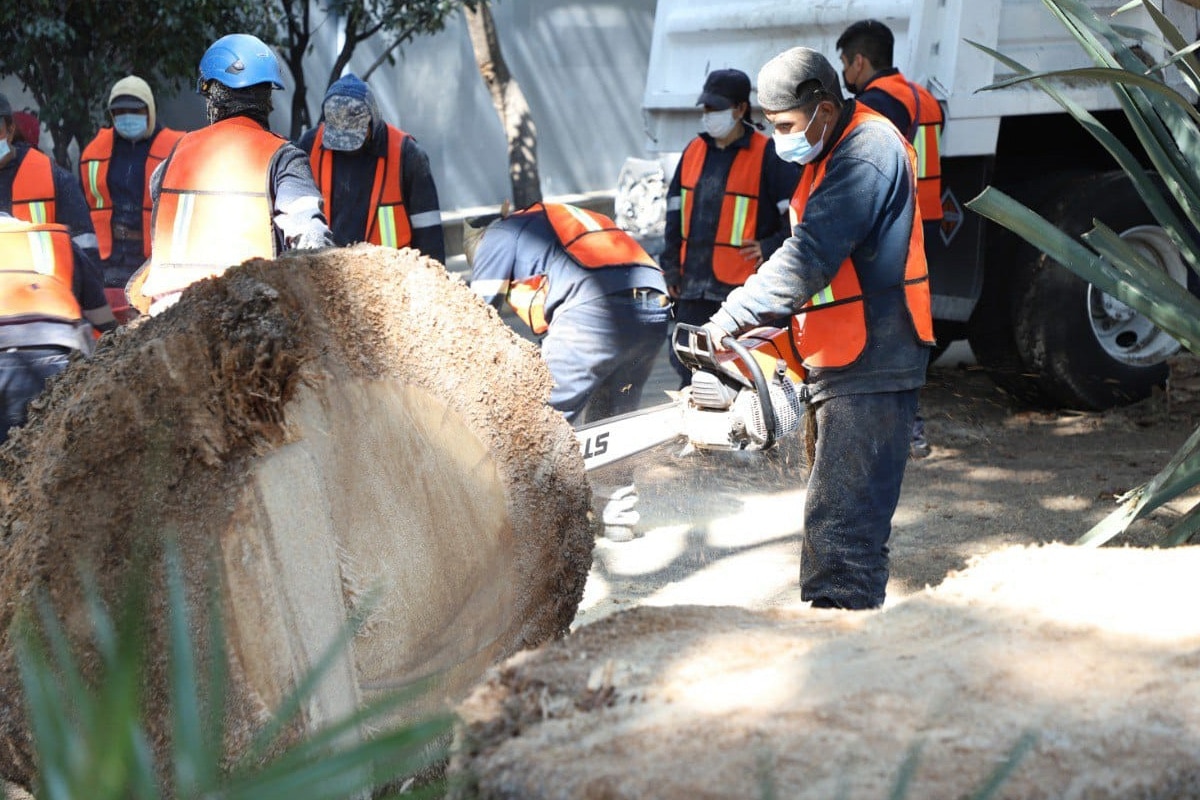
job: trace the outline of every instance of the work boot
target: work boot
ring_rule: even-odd
[[[910,444],[910,457],[914,459],[921,459],[930,455],[932,449],[926,437],[925,432],[924,420],[919,415],[914,421],[912,429],[912,434]]]

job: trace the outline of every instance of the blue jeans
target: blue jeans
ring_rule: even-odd
[[[816,604],[852,609],[876,608],[884,603],[889,571],[888,559],[892,517],[898,502],[918,400],[918,389],[900,392],[854,395],[832,398],[815,406],[817,428],[816,451],[806,494],[800,580],[803,598]]]
[[[11,428],[26,424],[28,403],[43,391],[48,378],[61,372],[67,367],[70,351],[56,347],[19,349],[0,353],[0,406],[3,410],[3,431],[0,442],[6,441]]]
[[[662,304],[664,295],[657,293],[636,297],[632,292],[613,294],[556,311],[541,344],[542,356],[548,365],[554,382],[549,403],[573,424],[579,424],[629,412],[638,409],[643,388],[652,370],[655,357],[665,341],[671,306]]]

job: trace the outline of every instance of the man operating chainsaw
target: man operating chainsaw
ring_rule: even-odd
[[[636,410],[656,355],[666,337],[671,307],[661,270],[642,247],[605,215],[566,204],[539,203],[510,215],[472,219],[471,225],[485,228],[465,246],[472,268],[471,289],[496,308],[507,302],[520,319],[541,339],[541,351],[554,380],[549,403],[574,425]],[[621,503],[629,513],[636,498],[631,482],[609,493],[614,503],[606,517],[606,536],[617,541],[632,538],[636,514],[615,515]]]
[[[793,342],[804,363],[811,400],[810,424],[815,424],[815,453],[805,501],[801,577],[802,597],[818,608],[870,609],[883,605],[888,577],[888,539],[908,456],[910,435],[933,337],[928,278],[917,199],[915,154],[911,146],[885,118],[859,103],[843,100],[838,74],[820,52],[797,46],[771,59],[758,74],[759,102],[772,125],[778,156],[806,166],[791,203],[792,235],[724,304],[704,327],[715,342],[767,320],[791,317]]]

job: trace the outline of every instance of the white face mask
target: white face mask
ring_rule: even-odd
[[[8,138],[0,138],[0,161],[1,161],[8,157],[11,151],[11,148],[7,139]]]
[[[781,134],[777,132],[773,134],[777,157],[787,161],[800,164],[808,164],[815,160],[823,150],[825,133],[828,123],[822,128],[821,138],[814,145],[807,140],[807,133],[816,118],[815,113],[804,130],[786,134]]]
[[[701,121],[704,131],[715,139],[721,139],[729,135],[735,128],[739,121],[732,109],[702,113]]]

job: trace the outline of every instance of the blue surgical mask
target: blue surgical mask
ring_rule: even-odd
[[[147,131],[148,121],[145,116],[138,114],[116,114],[114,118],[114,128],[119,135],[128,140],[136,140],[142,138]]]
[[[825,133],[827,128],[827,124],[823,127],[821,135],[815,145],[808,141],[807,133],[816,118],[815,113],[808,126],[802,131],[786,134],[774,133],[773,137],[777,155],[783,160],[801,164],[808,164],[815,160],[823,150]]]
[[[1,161],[8,157],[11,151],[11,148],[7,139],[8,138],[0,138],[0,161]]]

